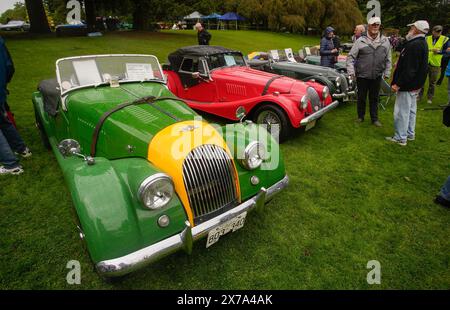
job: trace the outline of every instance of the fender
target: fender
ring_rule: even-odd
[[[328,87],[330,91],[330,94],[334,94],[336,92],[336,88],[332,82],[327,78],[323,76],[319,75],[315,75],[304,79],[302,79],[302,81],[307,82],[314,80],[315,80],[316,83],[319,83],[323,85]],[[315,86],[308,83],[308,84],[313,87]]]
[[[73,157],[65,158],[58,151],[54,150],[68,185],[90,255],[94,262],[116,258],[136,251],[182,231],[187,218],[181,203],[175,194],[168,206],[156,211],[147,209],[140,204],[137,198],[136,184],[140,184],[143,179],[159,171],[144,159],[133,158],[110,161],[104,158],[95,158],[95,164],[89,167],[82,159]],[[168,215],[171,221],[169,226],[165,228],[158,227],[157,219],[163,214]],[[135,172],[140,172],[134,182],[123,178],[131,170]],[[54,138],[50,138],[50,142],[53,148],[56,148]]]

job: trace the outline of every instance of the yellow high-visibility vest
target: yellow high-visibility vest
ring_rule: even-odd
[[[436,54],[431,50],[436,49],[440,50],[441,52],[443,47],[446,42],[447,42],[448,38],[449,37],[443,36],[441,35],[434,45],[433,44],[433,40],[432,35],[431,35],[427,37],[427,41],[429,52],[429,64],[432,66],[439,67],[441,66],[442,54]]]

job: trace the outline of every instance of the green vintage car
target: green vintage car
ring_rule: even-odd
[[[205,237],[207,247],[218,241],[221,236],[243,227],[248,210],[262,208],[272,197],[287,186],[288,180],[277,143],[265,129],[248,121],[222,126],[214,126],[204,121],[182,101],[174,96],[167,88],[166,81],[157,58],[149,55],[97,55],[59,59],[56,64],[56,79],[42,81],[32,97],[38,127],[44,144],[52,149],[65,177],[79,220],[80,235],[86,242],[88,251],[99,273],[106,276],[121,276],[180,249],[191,252],[193,241]],[[235,113],[242,120],[246,112],[240,107]]]

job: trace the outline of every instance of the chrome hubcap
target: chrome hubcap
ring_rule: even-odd
[[[266,129],[274,136],[278,136],[281,129],[281,121],[276,113],[275,113],[271,111],[263,111],[258,115],[257,120],[257,124],[266,125]]]

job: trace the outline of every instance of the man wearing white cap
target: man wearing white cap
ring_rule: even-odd
[[[388,141],[396,143],[402,146],[406,146],[408,140],[411,141],[415,140],[415,132],[417,105],[417,97],[425,82],[427,76],[428,66],[428,47],[425,38],[426,33],[429,31],[429,25],[427,21],[423,20],[419,20],[410,25],[410,30],[406,38],[407,42],[400,54],[393,77],[392,84],[392,90],[397,93],[394,111],[394,121],[395,133],[393,137],[386,137]]]
[[[380,17],[371,17],[368,22],[367,34],[360,37],[354,44],[347,58],[347,70],[349,75],[356,77],[358,90],[357,111],[358,117],[357,122],[363,122],[365,115],[367,93],[369,96],[370,115],[373,125],[377,127],[382,126],[378,118],[378,110],[380,87],[382,78],[389,78],[391,70],[391,46],[388,38],[382,35],[380,31],[381,21]]]

